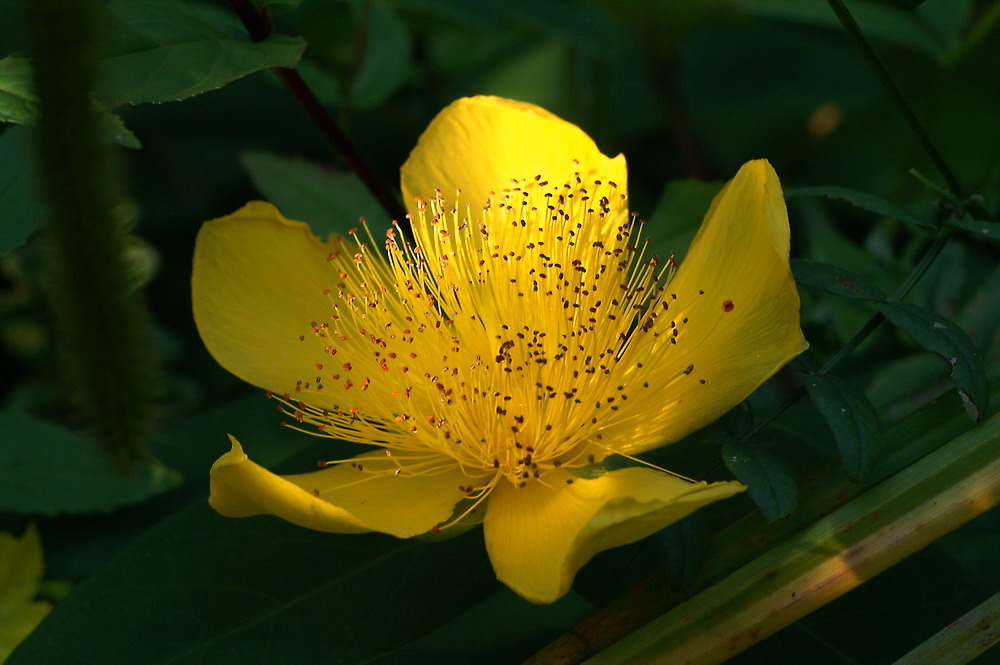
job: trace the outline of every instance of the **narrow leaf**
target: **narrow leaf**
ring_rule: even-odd
[[[958,619],[946,626],[929,639],[894,663],[894,665],[962,665],[972,661],[983,652],[1000,642],[1000,631],[997,627],[1000,620],[1000,591],[987,599]]]
[[[797,482],[791,469],[780,457],[756,445],[730,441],[722,446],[723,461],[732,473],[747,486],[750,495],[767,520],[772,521],[786,516],[794,510],[798,502],[798,489]]]
[[[924,348],[941,354],[951,364],[951,376],[969,415],[974,421],[979,421],[989,407],[989,384],[980,354],[974,344],[964,330],[938,313],[908,303],[887,303],[878,305],[882,314],[896,326],[909,334]]]
[[[473,533],[442,543],[424,543],[376,534],[339,535],[310,531],[270,517],[230,519],[216,515],[203,499],[150,529],[57,606],[50,617],[26,640],[7,665],[39,663],[122,665],[220,663],[247,665],[281,663],[367,663],[418,638],[479,603],[498,588],[484,551],[481,534]]]
[[[812,374],[807,376],[804,383],[809,396],[819,409],[835,437],[845,471],[852,482],[861,483],[867,480],[879,456],[881,434],[878,416],[872,404],[861,392],[835,377]]]
[[[923,219],[892,203],[874,195],[846,188],[830,186],[816,186],[790,189],[784,192],[786,198],[805,196],[825,197],[830,199],[844,201],[852,205],[886,217],[890,217],[915,226],[934,230],[934,224],[928,220]]]
[[[209,7],[198,8],[175,0],[111,0],[107,10],[114,16],[110,28],[110,51],[102,61],[101,97],[111,104],[176,101],[217,88],[262,69],[278,66],[291,67],[297,63],[306,44],[301,38],[274,35],[259,43],[253,43],[232,14]]]
[[[355,175],[335,172],[313,163],[266,153],[243,153],[241,160],[258,191],[278,207],[286,217],[308,223],[316,235],[322,238],[332,233],[345,233],[351,227],[357,226],[360,217],[385,220],[379,204]],[[388,227],[388,223],[379,223],[375,227]]]
[[[0,450],[0,511],[48,516],[94,512],[107,512],[116,507],[136,503],[176,487],[182,479],[175,471],[154,460],[137,464],[127,473],[119,472],[107,457],[101,453],[98,441],[17,411],[0,412],[0,431],[4,432],[4,440]]]
[[[949,226],[966,232],[972,236],[996,242],[1000,242],[1000,223],[995,222],[975,220],[967,215],[957,219],[950,219],[945,223]]]
[[[803,260],[791,259],[791,267],[796,281],[800,284],[836,295],[854,299],[878,302],[886,302],[886,296],[878,287],[863,278],[836,266],[825,263]]]

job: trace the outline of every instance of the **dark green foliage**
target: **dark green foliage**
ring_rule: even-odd
[[[938,313],[908,303],[886,303],[878,306],[883,315],[895,325],[910,335],[922,346],[943,356],[951,367],[951,376],[971,418],[977,421],[987,412],[989,404],[989,384],[980,354],[968,336],[961,328]]]
[[[841,268],[825,263],[793,259],[791,263],[793,273],[797,282],[802,285],[807,286],[847,298],[879,302],[885,302],[886,296],[880,289],[863,278]]]
[[[472,607],[498,589],[485,555],[479,530],[441,544],[398,540],[382,535],[336,535],[308,531],[269,517],[234,520],[220,517],[202,500],[156,525],[68,597],[7,663],[13,665],[56,661],[68,665],[90,663],[133,665],[164,663],[268,664],[282,662],[366,663],[403,646]],[[135,635],[138,618],[145,630],[140,640]]]
[[[993,135],[1000,102],[989,86],[1000,58],[1000,13],[988,3],[965,0],[848,0],[847,5],[954,174],[940,174],[825,0],[712,0],[685,2],[590,0],[263,0],[275,36],[254,44],[227,1],[176,0],[0,2],[0,156],[0,523],[39,520],[49,575],[78,584],[10,663],[181,662],[519,663],[616,595],[666,564],[675,589],[698,589],[706,556],[720,576],[728,563],[719,554],[735,521],[748,518],[762,525],[738,549],[798,520],[831,475],[872,484],[968,427],[948,374],[973,418],[991,416],[989,383],[1000,360],[1000,275],[996,260],[1000,172]],[[644,459],[695,479],[745,481],[750,492],[700,511],[651,539],[599,555],[581,571],[570,595],[550,607],[532,607],[494,582],[478,530],[445,544],[311,533],[268,518],[225,521],[206,507],[209,468],[234,433],[257,463],[282,472],[307,472],[318,460],[350,456],[358,447],[283,430],[273,404],[219,367],[205,352],[190,317],[191,252],[199,224],[262,197],[322,235],[345,232],[363,216],[379,239],[389,219],[268,68],[293,66],[393,191],[400,167],[433,114],[462,94],[499,94],[537,103],[583,127],[606,154],[628,156],[630,206],[643,219],[648,253],[682,258],[713,197],[744,161],[765,156],[775,166],[786,194],[807,351],[723,419]],[[885,664],[996,589],[997,515],[995,511],[732,661]],[[96,453],[62,391],[70,385],[92,416],[140,440],[148,431],[152,394],[165,423],[150,444],[165,464],[141,459],[126,476]],[[23,12],[59,8],[45,24],[62,33],[32,47]],[[888,318],[828,374],[813,375],[880,312]],[[51,205],[67,227],[63,249],[38,229]],[[915,271],[926,269],[903,304],[886,304]],[[145,277],[137,281],[127,254],[142,245]],[[40,80],[34,86],[29,57],[37,49]],[[55,308],[46,310],[40,292],[51,284]],[[640,463],[614,455],[606,469]],[[153,333],[146,332],[142,300],[149,303]],[[938,184],[957,179],[965,195]],[[168,361],[162,373],[151,367],[157,355]],[[90,7],[94,24],[74,15]]]
[[[154,460],[137,462],[125,474],[115,467],[102,451],[100,442],[22,413],[7,410],[0,413],[0,429],[4,434],[3,444],[0,448],[0,510],[19,514],[48,516],[98,512],[107,513],[120,506],[137,503],[174,488],[180,484],[181,478],[177,472]]]
[[[806,377],[804,384],[811,399],[816,404],[833,433],[838,445],[841,459],[848,476],[853,482],[862,483],[867,480],[879,457],[881,436],[878,415],[873,406],[863,394],[836,377],[811,374]]]
[[[723,461],[736,478],[747,485],[751,498],[764,515],[767,520],[772,521],[786,516],[794,510],[798,502],[798,485],[793,470],[781,457],[759,445],[732,440],[724,444],[722,448]]]

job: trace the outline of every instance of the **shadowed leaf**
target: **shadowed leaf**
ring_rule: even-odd
[[[444,543],[423,543],[375,534],[343,536],[306,530],[273,518],[227,519],[217,515],[201,500],[152,528],[59,604],[51,616],[27,640],[7,665],[47,662],[65,664],[238,663],[248,665],[282,663],[364,664],[415,640],[483,600],[498,587],[485,556],[480,533],[472,533]]]
[[[924,348],[941,354],[951,364],[951,375],[970,417],[978,422],[987,411],[989,403],[989,384],[979,352],[964,330],[938,313],[908,303],[886,303],[878,305],[881,313],[896,326],[909,334]]]
[[[812,374],[805,378],[804,385],[812,401],[816,404],[834,435],[845,471],[852,482],[860,483],[865,482],[878,459],[880,447],[880,426],[878,416],[873,406],[862,393],[835,377]]]
[[[797,482],[791,469],[780,457],[756,445],[730,441],[722,446],[723,461],[732,473],[743,483],[747,485],[751,497],[767,519],[771,521],[785,517],[794,510],[798,502],[798,489]]]
[[[791,259],[791,267],[796,281],[800,284],[843,297],[868,301],[883,302],[887,299],[881,289],[862,278],[838,267],[825,263],[803,260]]]
[[[110,51],[102,61],[101,97],[111,104],[177,101],[217,88],[262,69],[276,66],[293,67],[298,61],[305,47],[304,39],[275,35],[259,43],[252,43],[234,15],[209,7],[198,9],[175,0],[113,0],[107,6],[114,18],[109,33]]]
[[[101,453],[99,442],[55,424],[15,411],[0,412],[0,431],[4,432],[4,440],[0,450],[0,510],[23,514],[58,515],[109,511],[120,506],[136,503],[176,487],[181,481],[179,474],[156,460],[138,463],[127,473],[119,472],[107,457]]]
[[[924,228],[931,229],[935,228],[931,221],[923,219],[892,203],[874,195],[842,187],[823,186],[790,189],[785,191],[786,198],[809,196],[823,197],[846,202],[853,206],[887,217],[893,218],[905,223]]]

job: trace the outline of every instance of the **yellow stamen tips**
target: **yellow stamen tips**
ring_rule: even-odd
[[[574,178],[568,183],[554,183],[540,174],[491,195],[479,210],[450,205],[439,189],[429,198],[416,197],[417,215],[411,219],[415,245],[393,229],[385,234],[386,257],[369,252],[357,229],[350,230],[358,250],[329,253],[330,285],[323,290],[331,306],[325,321],[308,324],[322,352],[337,357],[337,363],[315,363],[313,372],[299,380],[278,400],[280,410],[296,421],[288,425],[314,435],[383,447],[395,467],[369,472],[378,475],[433,475],[457,464],[468,477],[484,479],[459,490],[479,505],[503,478],[519,488],[543,479],[555,469],[581,467],[616,451],[601,442],[656,429],[639,409],[621,410],[626,401],[696,373],[693,363],[668,375],[655,372],[632,347],[640,337],[662,338],[677,346],[689,320],[677,295],[666,290],[677,266],[673,256],[663,263],[640,238],[643,222],[628,212],[626,197],[611,180]],[[320,409],[309,404],[331,384],[340,403]],[[362,219],[370,243],[376,241]]]

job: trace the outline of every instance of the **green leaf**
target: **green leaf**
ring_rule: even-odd
[[[671,181],[666,187],[652,214],[647,218],[642,233],[649,236],[654,249],[661,252],[674,252],[679,260],[682,259],[701,224],[712,201],[725,183],[716,181],[706,182],[690,179]]]
[[[334,172],[314,163],[267,153],[248,152],[241,155],[241,160],[258,191],[279,208],[286,217],[307,222],[318,237],[324,238],[331,233],[345,234],[348,229],[358,225],[359,218],[385,220],[385,212],[355,174]],[[387,224],[373,224],[376,228],[389,227]]]
[[[108,10],[113,16],[110,39],[110,51],[102,61],[101,97],[111,105],[175,101],[215,89],[262,69],[277,66],[292,67],[298,62],[306,43],[300,38],[274,35],[259,43],[251,42],[234,15],[224,12],[212,13],[210,8],[188,5],[176,0],[110,0]]]
[[[114,142],[131,149],[141,149],[142,145],[138,138],[125,126],[121,118],[116,114],[106,111],[99,112],[97,121],[100,125],[101,131]]]
[[[0,449],[0,511],[48,516],[109,511],[117,507],[137,503],[176,487],[181,481],[179,474],[156,460],[139,463],[127,473],[119,472],[107,457],[101,453],[98,441],[18,411],[0,412],[0,431],[4,432],[4,444]]]
[[[768,521],[773,521],[789,515],[798,504],[798,485],[791,468],[778,456],[756,445],[731,440],[722,446],[723,461],[732,473],[743,483],[747,485],[750,496]]]
[[[946,225],[966,232],[975,237],[985,239],[994,242],[1000,242],[1000,223],[996,222],[984,221],[976,220],[966,215],[957,219],[952,218],[946,221]]]
[[[32,125],[37,122],[39,114],[38,100],[33,91],[31,62],[28,58],[14,55],[0,60],[0,122],[5,122]],[[95,109],[102,131],[114,141],[126,147],[136,149],[141,148],[140,142],[125,126],[121,118],[102,107],[99,103],[95,102]]]
[[[893,218],[908,224],[929,229],[934,229],[935,225],[931,221],[923,219],[892,203],[874,195],[846,188],[830,186],[818,186],[789,189],[784,192],[786,198],[808,196],[825,197],[830,199],[843,201],[855,206],[882,216]]]
[[[389,5],[381,0],[371,0],[362,11],[362,16],[367,19],[365,44],[366,48],[357,73],[351,84],[351,100],[358,109],[372,108],[385,100],[402,85],[409,73],[410,57],[412,42],[407,26],[394,12]]]
[[[825,263],[795,259],[791,259],[791,267],[796,281],[800,284],[836,295],[848,298],[878,302],[886,302],[886,296],[880,289],[863,278],[838,267]]]
[[[924,348],[941,354],[951,364],[951,376],[969,415],[974,421],[979,421],[989,407],[989,385],[979,352],[964,330],[938,313],[907,303],[886,303],[878,305],[882,314],[896,326],[909,334]]]
[[[692,588],[703,567],[711,545],[711,535],[704,513],[696,512],[678,522],[672,524],[660,532],[666,551],[671,590],[686,591]]]
[[[810,374],[805,378],[804,385],[810,397],[819,409],[837,441],[841,461],[851,482],[862,483],[866,481],[879,458],[881,434],[878,416],[873,406],[861,392],[835,377]]]
[[[32,89],[32,74],[29,59],[22,56],[12,55],[0,60],[0,121],[24,124],[33,123],[38,115],[38,101]]]
[[[0,136],[0,221],[0,256],[5,255],[24,244],[40,223],[43,211],[36,194],[35,169],[31,130],[21,127],[7,127]]]
[[[281,663],[364,663],[408,644],[483,600],[499,588],[484,552],[481,533],[471,533],[443,543],[424,543],[376,534],[338,535],[307,530],[271,517],[228,519],[215,514],[205,501],[199,501],[150,529],[65,599],[19,649],[6,665],[37,663],[122,665],[208,663],[247,665]]]

